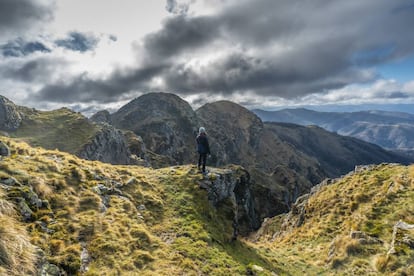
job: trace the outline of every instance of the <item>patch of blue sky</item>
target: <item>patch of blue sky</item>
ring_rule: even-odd
[[[402,83],[414,80],[414,54],[408,57],[392,62],[386,63],[382,65],[376,67],[379,74],[385,79],[394,79],[399,82]]]

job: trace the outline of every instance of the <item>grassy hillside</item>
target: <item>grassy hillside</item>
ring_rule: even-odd
[[[89,122],[84,116],[69,109],[63,108],[51,111],[38,111],[33,109],[21,108],[24,115],[25,116],[20,127],[14,132],[9,133],[11,136],[20,138],[34,146],[39,146],[48,149],[58,149],[66,152],[75,153],[97,133],[99,129],[96,125]]]
[[[251,246],[242,241],[231,242],[233,230],[231,208],[228,203],[224,203],[217,209],[212,207],[208,201],[206,191],[199,188],[198,182],[203,178],[192,166],[166,168],[158,170],[133,166],[114,166],[94,161],[86,161],[62,152],[31,148],[26,143],[18,143],[5,137],[1,139],[11,147],[12,155],[0,161],[0,188],[8,204],[14,204],[21,215],[7,218],[10,231],[21,231],[19,224],[15,227],[12,219],[19,219],[26,229],[26,234],[32,245],[40,248],[45,256],[44,264],[41,269],[62,269],[71,275],[82,272],[86,275],[175,275],[244,275],[254,265],[265,267],[268,271],[276,269]],[[10,255],[18,259],[18,254],[6,247],[1,253],[0,260]],[[1,269],[13,272],[13,267],[8,263],[0,261]],[[0,244],[9,243],[8,236],[0,235]],[[32,257],[31,263],[27,265],[28,272],[35,264]]]
[[[250,237],[232,241],[232,208],[230,200],[223,202],[216,208],[209,204],[207,192],[199,187],[199,182],[213,180],[214,174],[204,178],[191,166],[170,167],[157,170],[135,166],[115,166],[94,161],[86,161],[65,153],[37,148],[2,137],[2,141],[10,146],[12,154],[0,161],[0,273],[14,275],[30,275],[31,271],[54,271],[63,270],[72,275],[298,275],[391,275],[409,275],[414,273],[414,252],[410,247],[414,234],[409,231],[397,231],[395,246],[396,253],[388,255],[394,224],[400,220],[414,224],[414,166],[381,165],[349,175],[330,184],[322,186],[311,196],[293,209],[292,213],[267,220],[259,231]]]
[[[381,165],[368,168],[337,180],[333,184],[323,185],[312,195],[293,208],[291,213],[273,218],[267,221],[257,235],[260,245],[290,264],[286,268],[293,276],[301,270],[330,275],[336,274],[343,275],[414,275],[414,230],[397,230],[395,245],[395,254],[388,254],[393,237],[393,227],[400,220],[410,224],[414,224],[414,166],[407,167],[396,165]]]

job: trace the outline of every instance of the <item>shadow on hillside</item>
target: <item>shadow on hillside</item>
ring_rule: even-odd
[[[278,274],[284,272],[279,268],[274,265],[276,264],[275,260],[270,260],[263,256],[265,254],[264,252],[261,254],[258,249],[252,247],[240,240],[236,240],[227,244],[222,245],[227,254],[247,267],[250,267],[254,265],[259,266],[267,270]]]

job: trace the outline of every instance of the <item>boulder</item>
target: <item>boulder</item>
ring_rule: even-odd
[[[10,154],[10,150],[9,148],[6,144],[1,141],[0,142],[0,156],[9,156]]]
[[[22,117],[18,110],[18,107],[12,102],[5,97],[0,95],[0,129],[3,130],[9,131],[10,130],[16,130],[20,125],[22,121]]]

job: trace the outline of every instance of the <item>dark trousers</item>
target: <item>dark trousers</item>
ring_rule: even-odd
[[[207,155],[206,153],[200,153],[199,156],[198,164],[198,168],[200,168],[201,165],[202,167],[202,171],[205,172],[206,161]]]

